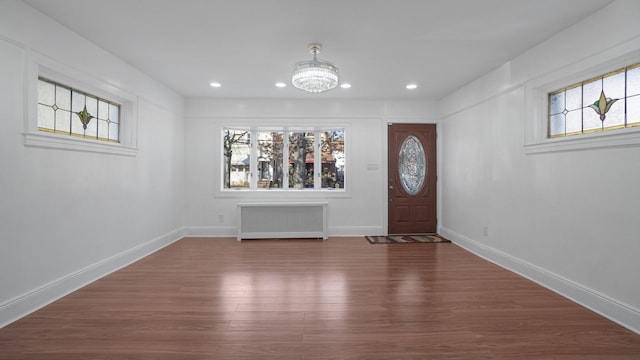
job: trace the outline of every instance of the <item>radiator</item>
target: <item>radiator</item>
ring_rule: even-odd
[[[328,219],[327,212],[328,204],[324,202],[294,202],[290,203],[244,203],[238,204],[238,221],[237,240],[251,238],[317,238],[328,239]]]

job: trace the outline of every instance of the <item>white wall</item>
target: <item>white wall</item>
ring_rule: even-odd
[[[180,237],[183,205],[183,99],[130,66],[20,2],[1,1],[0,9],[0,156],[0,327],[75,289]],[[26,73],[32,52],[37,52],[69,68],[134,95],[138,102],[137,156],[127,156],[25,147],[23,134],[26,112]]]
[[[531,110],[527,105],[528,85],[544,79],[551,80],[566,73],[587,71],[590,67],[621,57],[639,60],[640,32],[637,16],[640,12],[640,1],[617,1],[599,12],[555,36],[510,62],[445,98],[439,104],[441,127],[442,232],[460,245],[546,285],[640,333],[640,289],[638,278],[640,271],[640,223],[638,215],[640,200],[640,150],[639,146],[534,154],[525,154],[524,141]]]
[[[240,202],[267,201],[295,201],[312,200],[329,202],[329,235],[345,235],[382,234],[386,229],[386,131],[388,122],[435,122],[434,103],[379,101],[242,100],[187,99],[185,107],[186,128],[185,159],[186,205],[185,226],[190,235],[236,235],[236,204]],[[346,144],[348,196],[301,191],[291,192],[263,192],[259,194],[229,196],[220,192],[221,147],[220,142],[222,125],[244,124],[257,125],[318,125],[327,124],[347,124]]]

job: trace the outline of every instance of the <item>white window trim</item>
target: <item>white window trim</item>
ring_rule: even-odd
[[[137,148],[138,98],[131,94],[107,82],[64,65],[33,50],[30,50],[28,60],[26,74],[26,81],[24,135],[24,145],[30,147],[110,154],[128,156],[137,156]],[[41,76],[59,83],[105,99],[120,104],[120,126],[119,143],[114,143],[40,131],[37,125],[37,98],[38,80]]]
[[[555,71],[529,82],[525,86],[525,134],[524,149],[526,154],[548,153],[619,147],[640,146],[640,127],[635,127],[554,138],[548,138],[548,93],[556,90],[618,69],[640,61],[640,41],[636,40],[598,54],[592,57]]]
[[[336,119],[318,119],[314,124],[322,123],[322,126],[302,123],[298,122],[295,126],[288,123],[280,123],[276,122],[263,126],[257,126],[239,122],[222,124],[217,129],[216,144],[214,144],[217,156],[216,158],[215,177],[216,180],[214,192],[214,198],[233,198],[248,199],[271,200],[280,200],[284,198],[300,200],[305,199],[351,198],[351,182],[350,169],[352,169],[351,161],[349,156],[351,144],[351,124],[347,122],[332,122]],[[345,187],[340,189],[328,189],[324,188],[304,189],[295,189],[291,188],[283,189],[223,189],[224,175],[223,165],[221,149],[222,149],[223,130],[227,128],[234,129],[246,129],[252,131],[319,131],[338,128],[344,129],[345,143]]]

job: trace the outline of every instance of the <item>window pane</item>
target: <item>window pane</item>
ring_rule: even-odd
[[[606,97],[614,99],[620,99],[625,97],[625,72],[623,71],[604,78],[603,81],[603,90],[606,95]]]
[[[49,106],[42,105],[38,104],[38,127],[54,130],[54,110]]]
[[[585,108],[595,103],[599,98],[601,94],[602,88],[602,84],[600,80],[592,82],[586,83],[583,87],[583,94],[584,104]]]
[[[565,94],[566,100],[566,109],[569,110],[574,110],[578,109],[582,107],[582,103],[581,92],[582,91],[581,87],[574,87],[576,88],[568,89]]]
[[[224,149],[224,188],[248,188],[250,185],[250,155],[251,151],[250,140],[250,133],[245,130],[226,129],[224,133],[223,145]]]
[[[48,105],[54,105],[55,101],[55,85],[45,81],[39,79],[38,86],[38,103]]]
[[[565,109],[565,104],[564,100],[565,98],[565,94],[563,90],[562,92],[555,94],[550,94],[549,97],[549,113],[550,115],[559,114]]]
[[[119,106],[112,104],[110,104],[109,107],[109,117],[108,119],[112,122],[119,123]]]
[[[627,73],[627,96],[640,95],[640,66],[637,67],[629,69]]]
[[[314,133],[310,132],[294,132],[289,135],[289,187],[297,189],[308,188],[314,188],[314,152],[313,148],[314,140]]]
[[[550,136],[554,136],[563,135],[565,134],[565,115],[561,114],[556,114],[558,115],[554,115],[550,116],[550,125],[549,123],[550,129]]]
[[[56,132],[63,132],[70,135],[71,127],[71,120],[72,116],[78,116],[67,111],[61,110],[57,110],[55,118],[55,128]]]
[[[591,108],[587,107],[583,109],[583,127],[585,132],[589,132],[595,130],[602,129],[603,124],[600,119],[598,114]]]
[[[80,93],[74,91],[73,93],[72,91],[72,111],[74,112],[78,112],[82,111],[84,107],[86,102],[85,100],[86,96],[84,94]]]
[[[622,98],[612,104],[609,111],[606,113],[604,123],[603,121],[604,128],[608,127],[623,126],[625,125],[625,100],[623,96]]]
[[[108,139],[114,141],[118,141],[119,139],[119,125],[120,124],[111,122],[110,124],[109,122],[109,132]]]
[[[640,125],[640,95],[628,98],[627,99],[627,125]]]
[[[74,135],[78,135],[84,137],[85,130],[84,130],[82,122],[79,117],[77,113],[73,113],[71,117],[71,133]]]
[[[98,133],[97,134],[98,138],[103,139],[108,139],[108,133],[109,125],[107,121],[103,120],[98,120],[97,123],[97,129]]]
[[[566,114],[566,134],[574,134],[582,132],[582,122],[581,111],[572,111]]]
[[[325,131],[320,133],[321,141],[322,173],[322,188],[344,188],[344,168],[345,164],[344,149],[344,130],[333,130],[331,131]]]
[[[109,104],[103,101],[98,101],[98,111],[96,116],[100,119],[104,120],[108,119],[109,115]]]
[[[69,110],[71,107],[71,90],[67,88],[60,86],[56,86],[56,104],[58,108],[65,110]]]
[[[99,101],[95,98],[87,95],[86,99],[86,103],[87,111],[91,116],[96,117],[98,116],[98,110],[97,106]]]
[[[257,146],[257,158],[258,174],[257,187],[261,189],[282,188],[284,171],[283,166],[283,132],[258,132],[257,137],[258,141]]]

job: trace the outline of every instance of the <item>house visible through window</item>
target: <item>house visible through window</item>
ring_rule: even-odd
[[[625,67],[606,74],[553,91],[548,94],[548,137],[551,138],[638,126],[640,126],[640,63]]]
[[[345,152],[344,129],[296,130],[275,129],[267,131],[225,128],[223,132],[223,189],[232,189],[268,190],[273,189],[307,189],[326,190],[345,189]]]
[[[53,133],[117,143],[120,141],[120,106],[121,105],[41,77],[38,80],[38,97],[37,124],[38,130]]]

